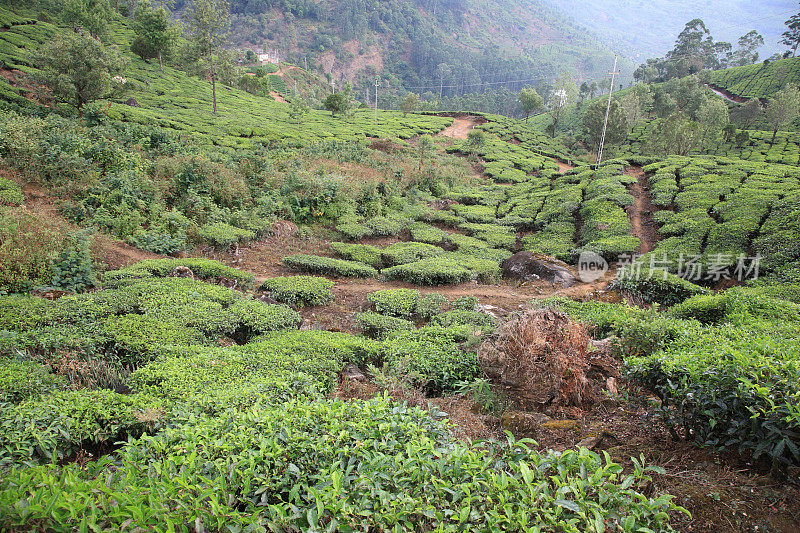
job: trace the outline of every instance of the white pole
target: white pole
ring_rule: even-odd
[[[616,72],[617,61],[617,57],[615,54],[614,62],[614,66],[611,75],[612,75],[607,106],[601,137],[596,164],[596,167],[599,168],[602,158],[604,143],[609,115],[615,76]]]
[[[379,78],[376,77],[375,82],[375,122],[377,125],[378,98],[378,94]]]

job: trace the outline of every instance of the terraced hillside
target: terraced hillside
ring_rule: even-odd
[[[167,67],[163,73],[127,53],[130,30],[113,23],[111,36],[131,62],[123,75],[133,83],[132,92],[86,107],[83,116],[64,105],[49,104],[32,77],[31,51],[64,30],[23,9],[1,10],[0,159],[0,530],[315,531],[791,531],[799,529],[800,415],[800,215],[800,175],[795,134],[778,133],[775,143],[751,130],[747,146],[720,143],[717,155],[645,156],[636,137],[597,169],[582,161],[571,138],[552,139],[530,122],[483,114],[421,115],[357,110],[339,117],[318,110],[290,117],[291,105],[220,86],[220,115],[210,115],[208,82]],[[121,103],[133,94],[141,108]]]
[[[781,88],[789,83],[800,84],[800,58],[788,58],[779,60],[721,70],[707,73],[706,78],[710,84],[728,92],[733,95],[745,98],[754,98],[765,99],[771,97]]]

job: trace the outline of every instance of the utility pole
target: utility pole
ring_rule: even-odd
[[[609,115],[615,76],[617,73],[616,69],[617,65],[617,57],[615,54],[614,62],[614,66],[610,74],[612,75],[609,92],[607,107],[601,137],[596,164],[596,168],[599,168],[602,158],[604,143]]]
[[[377,125],[378,98],[378,95],[379,79],[380,78],[376,77],[375,82],[375,122]]]

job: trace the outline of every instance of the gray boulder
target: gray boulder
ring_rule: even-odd
[[[507,278],[517,279],[528,281],[544,280],[554,284],[560,284],[564,289],[577,284],[578,280],[566,264],[553,258],[527,251],[516,253],[501,264],[502,275]]]

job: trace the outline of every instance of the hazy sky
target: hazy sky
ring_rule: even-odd
[[[622,44],[641,50],[641,56],[632,58],[640,61],[654,55],[661,55],[671,48],[677,35],[687,21],[700,17],[706,24],[715,40],[729,41],[735,46],[740,36],[753,29],[764,35],[765,45],[761,53],[762,58],[769,57],[772,53],[785,50],[784,46],[777,44],[782,32],[786,29],[784,22],[794,13],[800,12],[800,6],[797,1],[778,0],[550,0],[545,0],[564,11],[579,23]]]

